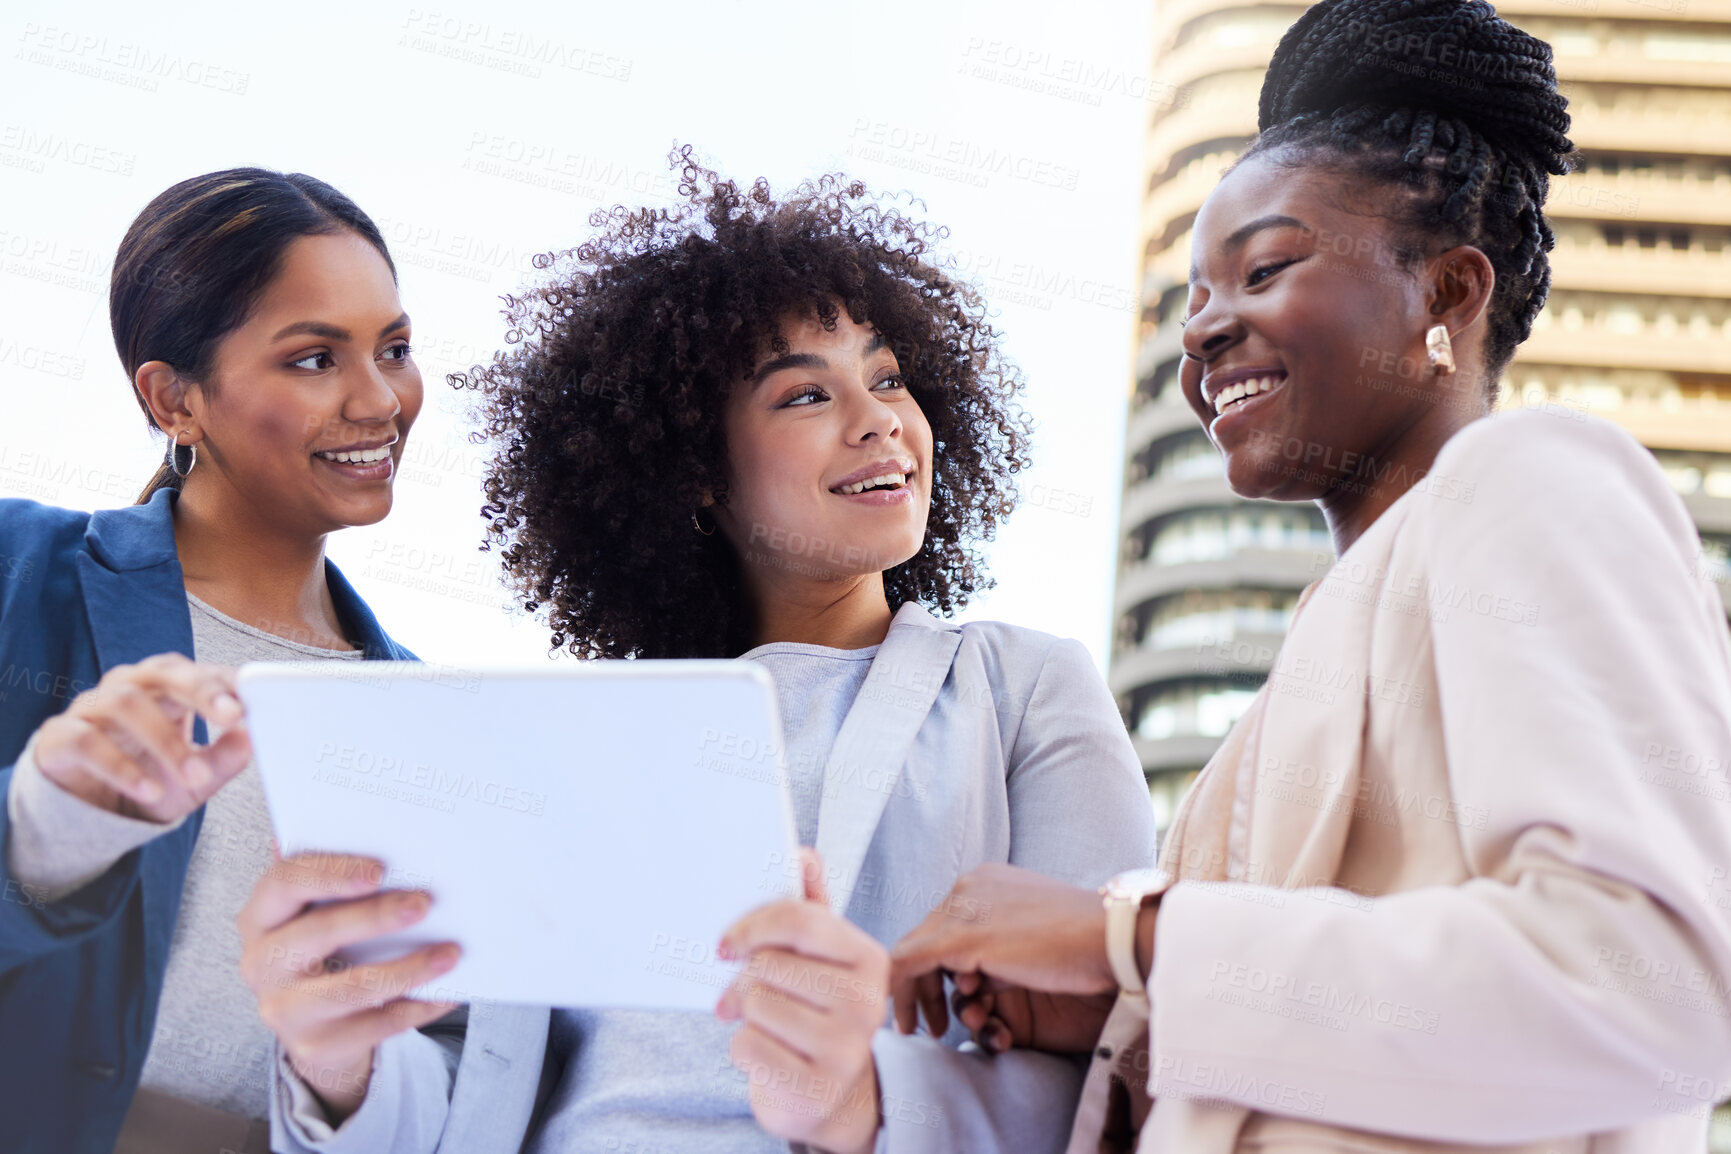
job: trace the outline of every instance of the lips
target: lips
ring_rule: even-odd
[[[357,444],[315,451],[313,457],[342,476],[355,480],[372,480],[389,479],[394,473],[393,447],[397,444],[397,437],[387,441]]]
[[[1221,389],[1213,398],[1213,406],[1217,416],[1222,415],[1232,408],[1260,395],[1277,390],[1285,381],[1285,373],[1260,376],[1234,382]]]
[[[830,493],[842,496],[855,496],[870,492],[893,491],[906,488],[915,474],[915,465],[910,461],[904,459],[878,461],[850,473],[829,488]]]

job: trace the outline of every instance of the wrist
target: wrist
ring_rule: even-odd
[[[1101,887],[1106,923],[1104,950],[1113,980],[1111,984],[1126,996],[1140,997],[1145,995],[1147,975],[1152,965],[1152,919],[1150,909],[1170,882],[1168,875],[1156,868],[1140,868],[1114,875]]]
[[[874,1061],[868,1063],[860,1079],[838,1105],[837,1113],[833,1117],[832,1132],[820,1146],[823,1154],[872,1154],[876,1147],[881,1121],[879,1105],[879,1086]]]
[[[1151,974],[1154,956],[1156,918],[1160,902],[1157,896],[1149,904],[1142,907],[1138,912],[1135,931],[1135,946],[1137,966],[1145,987]]]
[[[373,1067],[373,1055],[370,1050],[363,1058],[346,1066],[335,1064],[310,1065],[291,1060],[291,1065],[323,1109],[329,1124],[337,1129],[362,1106],[365,1100]]]

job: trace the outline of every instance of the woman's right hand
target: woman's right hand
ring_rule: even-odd
[[[421,1002],[398,995],[450,971],[461,954],[455,943],[430,944],[385,964],[346,966],[333,955],[347,946],[408,927],[425,917],[431,896],[419,891],[379,891],[384,869],[377,860],[345,855],[312,853],[274,859],[237,918],[243,944],[240,974],[258,998],[260,1018],[276,1035],[291,1066],[324,1105],[332,1125],[340,1125],[364,1100],[377,1045],[391,1036],[433,1022],[456,1008],[456,1003]]]
[[[34,738],[33,756],[40,772],[60,788],[97,807],[127,817],[168,825],[194,811],[251,762],[252,750],[236,688],[234,667],[195,663],[180,654],[167,653],[110,669],[96,686],[75,698],[67,709],[42,724]],[[195,715],[226,730],[218,740],[202,748],[191,741]]]

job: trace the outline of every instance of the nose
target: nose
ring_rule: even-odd
[[[401,397],[375,361],[367,359],[361,372],[352,378],[352,384],[344,398],[340,412],[343,419],[356,424],[380,423],[392,420],[402,411]]]
[[[1203,308],[1188,318],[1184,323],[1181,334],[1181,344],[1185,352],[1197,361],[1206,361],[1243,337],[1242,325],[1221,300],[1220,294],[1215,294],[1204,304]]]
[[[862,399],[851,407],[844,435],[849,445],[867,445],[874,439],[883,442],[900,435],[902,431],[902,422],[894,407],[880,398],[867,387],[862,393]]]

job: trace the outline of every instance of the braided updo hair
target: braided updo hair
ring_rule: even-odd
[[[1558,92],[1550,45],[1505,22],[1485,0],[1322,0],[1306,10],[1282,37],[1267,71],[1259,100],[1259,135],[1240,160],[1260,154],[1287,165],[1325,165],[1381,188],[1398,186],[1411,192],[1378,210],[1394,226],[1396,259],[1410,263],[1463,243],[1483,250],[1496,272],[1484,356],[1491,389],[1548,297],[1553,233],[1542,212],[1550,176],[1570,172],[1567,100]]]

